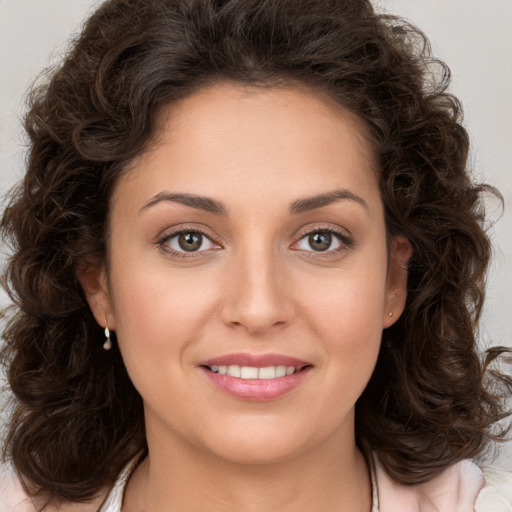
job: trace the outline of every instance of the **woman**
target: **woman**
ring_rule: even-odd
[[[430,57],[422,35],[398,19],[377,16],[366,1],[229,0],[225,1],[113,0],[105,2],[88,22],[67,58],[44,87],[34,91],[26,123],[32,146],[25,180],[3,215],[3,233],[15,248],[3,280],[18,309],[7,325],[3,355],[15,401],[4,450],[23,485],[22,495],[8,482],[4,502],[15,510],[100,510],[104,512],[220,510],[483,511],[512,510],[512,479],[509,474],[480,469],[473,462],[491,441],[504,436],[494,427],[504,413],[507,377],[489,373],[477,354],[474,331],[481,309],[490,244],[483,230],[481,194],[491,188],[473,184],[465,169],[469,138],[459,122],[459,104],[446,92],[448,69]],[[431,83],[432,66],[439,68],[439,83]],[[488,362],[505,350],[495,349]]]

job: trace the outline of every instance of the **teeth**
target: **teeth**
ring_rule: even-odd
[[[272,379],[276,377],[276,367],[263,367],[265,368],[260,368],[258,374],[259,379]]]
[[[258,378],[258,368],[252,367],[241,367],[240,376],[241,378],[246,379],[254,379]]]
[[[227,375],[228,375],[232,377],[236,377],[240,378],[241,376],[241,370],[240,366],[236,365],[231,365],[227,367]]]
[[[209,368],[213,373],[226,374],[232,377],[247,379],[260,379],[267,380],[291,375],[296,372],[296,367],[283,365],[257,368],[259,367],[251,367],[235,365],[223,366],[212,365]]]
[[[276,377],[282,377],[286,376],[286,366],[277,366],[276,369]]]

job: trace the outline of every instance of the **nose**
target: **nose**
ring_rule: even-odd
[[[286,277],[287,273],[279,259],[270,248],[256,251],[248,248],[233,255],[224,292],[224,300],[222,314],[222,319],[225,324],[234,328],[245,329],[249,334],[256,336],[266,334],[284,327],[289,324],[293,315],[293,307],[290,298],[291,284]]]

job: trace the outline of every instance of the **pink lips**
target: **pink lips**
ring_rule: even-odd
[[[295,389],[302,383],[312,368],[311,364],[292,357],[275,354],[258,355],[241,353],[216,357],[200,363],[199,367],[212,384],[225,393],[235,398],[251,401],[265,401],[278,399]],[[230,366],[233,365],[262,368],[273,366],[295,367],[295,373],[282,377],[278,377],[271,379],[245,379],[212,372],[208,367],[215,366]]]

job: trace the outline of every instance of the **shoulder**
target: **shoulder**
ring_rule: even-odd
[[[35,501],[27,496],[15,474],[8,468],[4,466],[0,466],[0,508],[1,512],[37,512],[42,508]],[[95,499],[87,503],[63,503],[59,507],[50,505],[44,508],[44,512],[97,512],[99,508],[104,501],[107,494],[107,490],[98,495]]]
[[[512,512],[512,473],[496,469],[488,468],[483,468],[483,474],[485,483],[477,498],[475,508],[475,512]]]
[[[376,460],[376,470],[380,512],[429,512],[433,511],[444,512],[512,512],[512,474],[507,472],[489,469],[481,469],[471,461],[465,460],[451,466],[435,478],[426,483],[410,486],[406,486],[393,482]]]
[[[7,467],[2,465],[0,468],[0,502],[1,510],[7,512],[35,512],[36,510],[35,504],[25,494],[19,481],[11,470]]]

